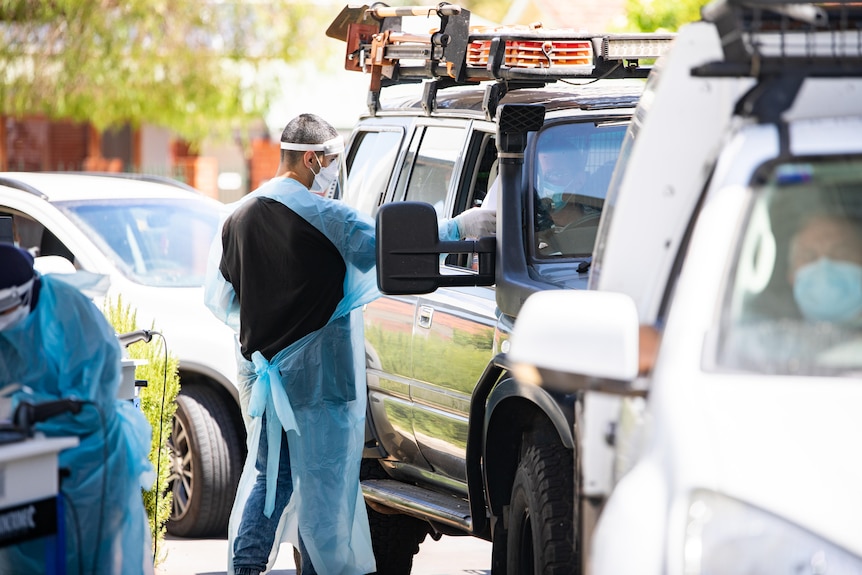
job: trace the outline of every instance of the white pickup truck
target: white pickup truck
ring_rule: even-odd
[[[670,53],[654,69],[627,133],[602,216],[588,289],[537,293],[526,301],[512,335],[508,357],[519,379],[562,391],[581,390],[586,398],[574,424],[581,446],[579,508],[586,549],[583,571],[593,574],[862,574],[862,420],[855,411],[862,403],[862,50],[859,3],[808,4],[773,0],[724,0],[704,7],[703,20],[681,30]]]

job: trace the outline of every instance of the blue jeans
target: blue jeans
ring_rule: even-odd
[[[234,542],[233,561],[235,575],[258,575],[265,570],[269,554],[273,546],[276,530],[283,511],[290,500],[293,490],[288,444],[285,432],[281,429],[281,444],[276,489],[275,507],[271,517],[267,518],[264,512],[266,485],[267,452],[266,415],[264,414],[261,421],[261,431],[255,467],[258,472],[255,483],[245,504],[239,529]],[[299,541],[302,575],[317,575],[300,535]]]

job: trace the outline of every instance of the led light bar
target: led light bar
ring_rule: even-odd
[[[624,36],[607,36],[602,39],[602,56],[608,60],[654,59],[664,55],[671,46],[672,38],[654,38],[638,35]]]

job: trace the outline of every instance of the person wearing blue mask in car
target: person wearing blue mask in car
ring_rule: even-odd
[[[586,255],[591,253],[596,229],[601,212],[602,196],[596,198],[584,193],[589,176],[586,170],[587,153],[583,149],[558,143],[551,139],[547,146],[540,142],[537,154],[537,175],[535,188],[538,202],[536,228],[538,248],[542,254]]]
[[[842,216],[816,215],[809,218],[794,236],[790,246],[790,268],[789,279],[793,287],[793,295],[800,312],[805,319],[812,321],[831,322],[843,324],[862,322],[862,224]]]
[[[536,189],[541,200],[545,201],[552,214],[566,207],[583,186],[587,178],[585,167],[587,157],[583,150],[575,148],[568,148],[561,145],[556,147],[552,144],[546,147],[539,146],[537,156],[538,168]],[[562,226],[570,224],[570,217],[561,217],[560,221],[555,221],[555,225]]]
[[[364,438],[365,394],[365,359],[361,307],[378,296],[375,271],[376,255],[374,221],[343,203],[314,192],[328,189],[337,172],[337,161],[344,148],[342,139],[331,125],[313,114],[302,114],[288,123],[281,136],[281,157],[276,177],[232,206],[211,249],[205,285],[206,306],[238,333],[240,398],[248,430],[248,453],[229,524],[228,573],[256,575],[272,567],[280,541],[286,537],[300,552],[302,573],[360,575],[376,571],[366,510],[358,481]],[[475,208],[440,224],[441,240],[494,233],[495,213]]]
[[[153,573],[153,566],[149,532],[140,488],[150,488],[154,479],[148,459],[151,429],[143,414],[130,403],[116,398],[121,382],[121,352],[117,336],[99,309],[76,288],[50,275],[43,276],[35,271],[33,255],[9,243],[0,243],[0,388],[14,383],[20,386],[11,399],[16,406],[24,402],[37,406],[45,402],[68,401],[69,410],[39,422],[25,422],[47,437],[78,437],[79,445],[59,452],[58,467],[68,471],[58,485],[63,496],[65,524],[58,531],[66,534],[64,573],[117,575]],[[46,540],[42,538],[0,548],[0,573],[46,573]]]

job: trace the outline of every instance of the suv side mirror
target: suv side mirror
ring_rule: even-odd
[[[507,356],[516,377],[521,381],[568,393],[580,390],[597,390],[624,395],[643,395],[645,390],[638,388],[639,321],[635,303],[629,296],[620,293],[583,290],[554,290],[534,293],[525,301],[511,334]]]
[[[495,283],[495,260],[496,240],[493,236],[473,241],[439,241],[437,213],[431,205],[423,202],[410,202],[406,201],[382,205],[377,214],[376,230],[378,287],[382,293],[390,295],[419,294],[430,293],[442,286],[468,286],[491,285]],[[479,257],[479,273],[458,273],[442,275],[440,271],[440,255],[447,253],[476,253]]]

